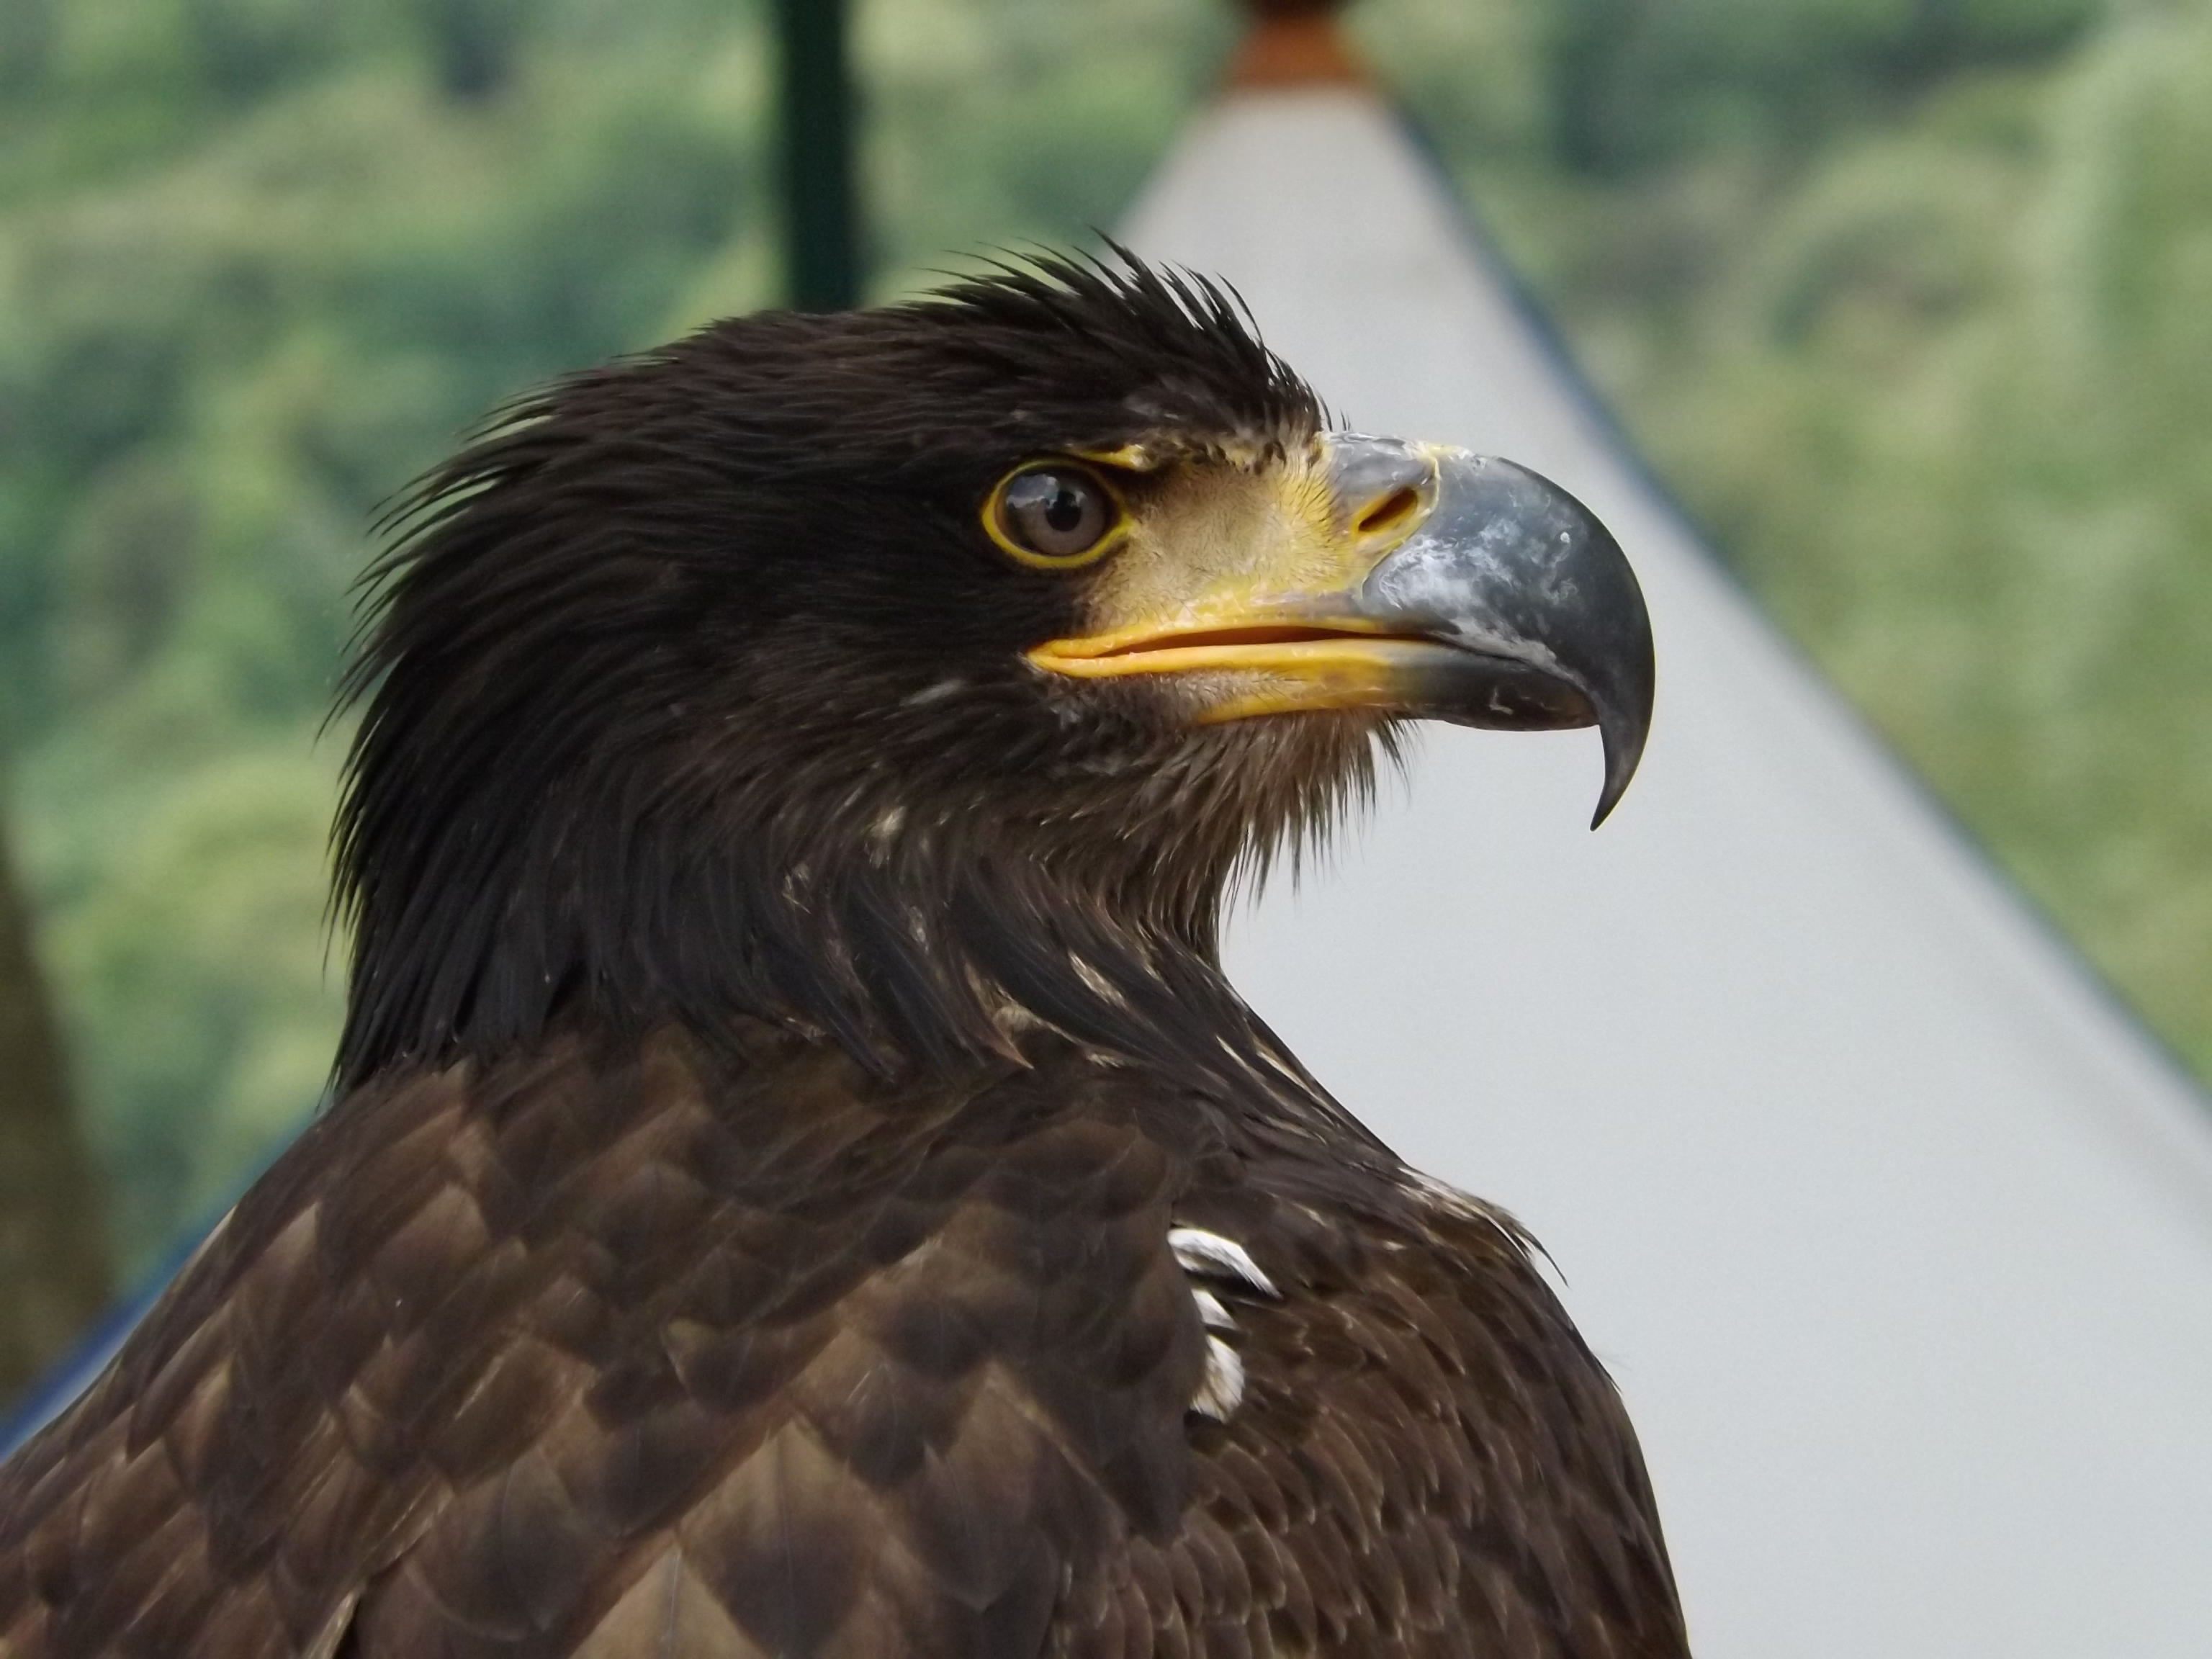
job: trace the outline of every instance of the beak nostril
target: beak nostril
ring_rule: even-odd
[[[1418,492],[1411,487],[1401,487],[1371,505],[1355,524],[1357,533],[1367,535],[1390,529],[1401,522],[1417,508],[1419,502]]]

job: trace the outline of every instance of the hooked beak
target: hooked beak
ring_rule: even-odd
[[[1075,678],[1167,673],[1185,678],[1197,692],[1197,718],[1210,722],[1312,709],[1361,708],[1480,727],[1529,730],[1598,726],[1604,745],[1605,779],[1592,827],[1602,822],[1626,789],[1644,747],[1653,708],[1655,672],[1650,620],[1634,574],[1613,537],[1582,504],[1558,486],[1510,461],[1400,441],[1332,433],[1321,438],[1310,474],[1285,481],[1285,500],[1304,499],[1270,519],[1291,527],[1200,576],[1200,591],[1140,594],[1136,615],[1087,636],[1054,641],[1028,653],[1036,666]]]

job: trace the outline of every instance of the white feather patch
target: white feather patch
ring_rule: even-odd
[[[1190,1409],[1225,1424],[1241,1402],[1244,1389],[1244,1370],[1241,1357],[1218,1337],[1208,1335],[1205,1375],[1197,1396],[1192,1401]]]
[[[1196,1277],[1236,1281],[1270,1299],[1281,1299],[1278,1290],[1241,1244],[1218,1235],[1196,1228],[1177,1227],[1168,1233],[1168,1244],[1182,1268]]]
[[[1221,1301],[1211,1292],[1202,1288],[1195,1288],[1193,1292],[1203,1325],[1211,1330],[1232,1330],[1236,1328],[1234,1319]]]

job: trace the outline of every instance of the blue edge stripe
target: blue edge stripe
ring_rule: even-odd
[[[199,1247],[233,1206],[228,1203],[188,1228],[169,1243],[134,1285],[90,1324],[71,1349],[0,1413],[0,1461],[4,1461],[66,1408],[100,1375],[143,1317],[162,1297]],[[301,1118],[293,1132],[264,1151],[240,1180],[235,1194],[241,1196],[329,1103],[327,1092]]]
[[[1696,545],[1712,546],[1674,493],[1658,476],[1573,358],[1558,327],[1504,255],[1497,239],[1461,191],[1428,134],[1401,112],[1410,136],[1457,206],[1468,239],[1506,281],[1515,307],[1579,404],[1632,472],[1678,520]],[[140,1319],[155,1304],[214,1224],[212,1218],[173,1244],[133,1291],[100,1317],[74,1349],[0,1417],[0,1459],[4,1459],[70,1404],[109,1363]],[[1835,699],[1875,748],[1883,752],[1960,854],[1983,869],[2035,923],[2058,954],[2069,962],[2083,990],[2106,1005],[2164,1062],[2185,1091],[2203,1098],[2202,1086],[2175,1049],[2154,1031],[2036,900],[2027,894],[1911,766],[1838,693]],[[1820,684],[1829,684],[1805,653],[1778,629],[1776,633]],[[1711,562],[1741,587],[1741,580],[1716,552]]]
[[[134,1288],[96,1319],[70,1352],[56,1364],[0,1417],[0,1459],[10,1455],[66,1407],[103,1370],[137,1323],[159,1299],[214,1224],[210,1223],[173,1243]]]

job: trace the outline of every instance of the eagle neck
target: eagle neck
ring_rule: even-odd
[[[775,825],[662,822],[603,845],[575,827],[586,818],[552,813],[447,843],[480,850],[482,862],[428,859],[417,872],[438,880],[364,882],[339,1081],[349,1086],[398,1065],[495,1060],[536,1045],[557,1027],[625,1041],[672,1021],[711,1043],[766,1021],[837,1044],[878,1074],[959,1070],[1018,1059],[1024,1033],[1051,1030],[1105,1057],[1170,1067],[1282,1072],[1286,1063],[1221,971],[1216,949],[1222,878],[1162,881],[1008,848],[1001,838],[921,832],[886,838],[789,834]]]

